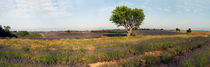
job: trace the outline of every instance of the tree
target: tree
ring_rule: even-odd
[[[137,30],[142,23],[145,17],[145,16],[142,9],[137,8],[133,9],[129,8],[126,6],[117,6],[116,9],[113,10],[112,15],[110,19],[110,22],[111,20],[113,24],[114,23],[118,26],[122,26],[126,29],[127,33],[127,37],[128,36],[134,35],[134,30]]]
[[[180,29],[178,28],[175,29],[177,30],[175,31],[180,32]]]
[[[190,27],[187,31],[187,33],[191,33],[192,31]]]
[[[3,26],[3,27],[0,25],[0,37],[18,37],[11,32],[10,32],[11,27],[10,26]],[[3,28],[4,27],[4,28]]]
[[[10,31],[11,27],[9,26],[4,26],[4,30],[8,32]]]

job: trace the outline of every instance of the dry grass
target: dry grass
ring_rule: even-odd
[[[95,50],[96,47],[95,44],[104,43],[121,42],[121,43],[134,42],[135,44],[135,41],[145,40],[158,38],[162,38],[177,37],[181,37],[185,38],[192,37],[206,37],[209,35],[197,34],[183,34],[181,35],[144,35],[146,36],[142,35],[133,37],[109,37],[97,38],[81,39],[58,39],[50,40],[28,39],[0,39],[0,44],[4,45],[13,46],[10,48],[16,48],[14,49],[25,47],[23,46],[27,46],[29,47],[33,50],[34,49],[43,48],[47,48],[45,47],[52,49],[50,50],[55,50],[59,49],[56,47],[55,49],[55,46],[62,46],[62,49],[68,49],[70,47],[74,49],[72,50],[77,50],[83,48],[81,49],[91,50]]]

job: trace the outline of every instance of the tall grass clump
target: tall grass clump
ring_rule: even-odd
[[[160,63],[159,58],[156,56],[144,56],[142,57],[143,63],[144,64],[145,62],[145,66],[148,67],[153,67],[158,64]]]
[[[55,63],[57,61],[55,57],[56,56],[54,56],[50,54],[46,53],[47,54],[42,54],[33,56],[32,59],[33,60],[38,62],[47,63]]]
[[[141,66],[141,62],[140,59],[133,58],[135,59],[129,59],[124,61],[120,63],[120,66],[125,67],[140,67]]]

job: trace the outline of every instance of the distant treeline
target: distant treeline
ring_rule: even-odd
[[[85,31],[71,30],[67,30],[64,32],[70,32],[68,33],[77,32],[84,32],[97,33],[126,33],[126,30],[124,29],[110,29],[106,30],[97,30]],[[165,30],[163,29],[153,29],[145,28],[141,28],[136,30]]]
[[[1,38],[10,37],[18,37],[15,35],[10,31],[11,27],[9,26],[3,26],[3,28],[0,24],[0,36]]]
[[[141,28],[137,30],[165,30],[163,28],[159,29],[155,29],[145,28]]]

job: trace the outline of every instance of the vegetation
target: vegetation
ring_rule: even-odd
[[[175,29],[177,30],[175,31],[180,32],[180,29],[178,28]]]
[[[187,31],[187,33],[191,33],[192,31],[190,27]]]
[[[3,28],[0,24],[0,37],[17,37],[15,35],[10,32],[11,27],[9,26],[3,26]]]
[[[195,35],[189,34],[187,35],[153,35],[129,37],[109,37],[101,38],[79,39],[60,39],[54,40],[24,39],[0,39],[0,47],[1,45],[0,52],[0,61],[3,61],[2,64],[7,66],[10,64],[15,64],[23,66],[32,66],[36,65],[43,66],[52,66],[50,65],[59,66],[59,65],[66,66],[64,65],[70,66],[83,67],[88,65],[92,63],[101,62],[120,61],[107,65],[111,65],[115,67],[121,66],[126,67],[149,66],[155,66],[160,64],[161,63],[168,63],[172,61],[174,56],[181,55],[185,53],[185,51],[189,51],[196,48],[200,45],[202,45],[206,43],[205,35]],[[148,52],[156,51],[160,51],[163,50],[167,51],[157,56],[152,54],[148,54]],[[25,63],[31,63],[29,64],[23,64]],[[201,38],[196,38],[199,37]],[[10,61],[13,60],[15,61]]]
[[[25,31],[19,31],[15,34],[19,37],[23,37],[29,35],[29,32]]]
[[[128,8],[127,6],[117,6],[116,9],[113,10],[112,14],[113,14],[110,19],[110,20],[118,26],[122,26],[125,27],[126,30],[128,34],[127,35],[127,36],[134,35],[134,30],[137,30],[142,23],[144,19],[145,16],[142,9],[135,8],[135,9]]]
[[[125,31],[123,30],[117,29],[119,30],[115,29],[117,30],[94,30],[90,32],[95,33],[125,33]]]

